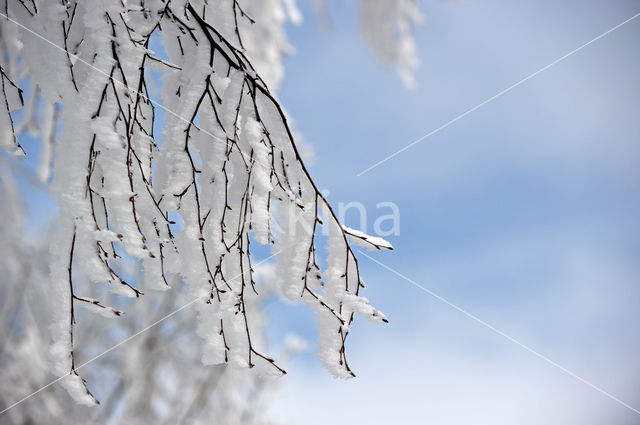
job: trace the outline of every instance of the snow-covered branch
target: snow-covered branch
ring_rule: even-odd
[[[387,319],[358,294],[362,285],[356,257],[348,241],[352,238],[378,248],[392,248],[386,242],[343,227],[306,168],[275,92],[282,76],[281,57],[288,49],[282,26],[286,16],[296,23],[301,18],[290,0],[257,1],[143,0],[124,2],[83,1],[5,0],[0,25],[2,95],[0,105],[0,144],[21,152],[16,133],[29,129],[43,137],[43,159],[38,175],[43,182],[50,179],[54,140],[56,157],[53,187],[58,196],[62,232],[56,235],[51,250],[50,296],[54,306],[52,323],[54,371],[77,401],[88,404],[97,402],[76,369],[76,346],[83,343],[74,337],[77,306],[120,321],[121,311],[100,298],[79,292],[75,276],[85,276],[92,283],[107,283],[111,293],[137,299],[152,290],[167,291],[165,297],[176,297],[171,282],[186,280],[198,316],[197,333],[204,339],[202,361],[206,364],[228,363],[285,373],[281,366],[258,346],[252,310],[263,295],[255,282],[251,243],[270,245],[278,266],[277,291],[288,299],[301,301],[317,312],[320,332],[320,359],[336,377],[354,377],[346,356],[345,341],[356,313],[378,323]],[[410,49],[407,30],[415,13],[404,0],[394,9],[402,35],[400,51]],[[11,112],[25,104],[18,83],[28,76],[29,95],[20,125],[14,125]],[[327,268],[321,271],[318,233],[323,226],[328,232]],[[405,80],[415,65],[406,61],[414,52],[401,52],[398,58]],[[145,277],[131,281],[125,272],[127,264],[141,264]],[[363,3],[365,20],[375,19],[382,6]],[[40,115],[33,108],[41,93],[44,106]],[[393,30],[382,37],[396,37]],[[388,56],[389,46],[380,47]]]

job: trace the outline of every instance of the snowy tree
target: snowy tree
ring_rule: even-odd
[[[77,324],[74,334],[78,342],[74,348],[77,369],[92,385],[92,392],[100,397],[101,405],[98,410],[68,402],[65,391],[52,380],[45,347],[49,344],[48,318],[56,307],[48,302],[47,268],[48,249],[25,229],[24,212],[18,195],[21,187],[11,175],[24,176],[24,169],[19,162],[11,162],[0,156],[1,171],[0,193],[4,202],[0,204],[3,221],[0,227],[0,269],[4,273],[0,289],[0,317],[3,323],[0,347],[0,410],[10,408],[0,416],[1,424],[55,423],[76,424],[96,423],[165,424],[188,423],[209,423],[212,416],[221,423],[268,424],[263,411],[277,382],[260,375],[221,365],[201,367],[202,343],[193,326],[196,314],[188,308],[179,309],[190,302],[189,292],[183,282],[174,279],[170,298],[161,292],[150,292],[135,302],[135,314],[122,315],[115,321],[86,310],[76,310]],[[118,296],[99,286],[87,283],[85,277],[76,277],[74,283],[81,284],[87,295],[120,308],[127,307]],[[300,340],[287,335],[285,351],[279,356],[282,361],[302,347]],[[255,319],[262,319],[257,297],[247,299]],[[42,193],[43,189],[35,179],[27,183],[30,191]],[[120,271],[138,279],[139,269]],[[263,286],[263,291],[268,292],[273,287]],[[47,235],[52,229],[45,227]],[[41,391],[22,401],[36,391]]]
[[[20,191],[10,182],[17,167],[13,158],[2,162],[2,266],[10,271],[5,299],[19,300],[3,309],[3,318],[22,315],[22,327],[34,330],[18,344],[13,326],[4,340],[16,347],[2,352],[4,366],[27,358],[22,351],[35,351],[50,336],[35,324],[50,316],[51,358],[39,358],[42,381],[50,371],[78,403],[92,405],[98,401],[81,375],[76,357],[83,349],[98,355],[154,318],[161,318],[189,304],[197,313],[197,321],[160,326],[129,346],[116,362],[100,369],[112,373],[122,390],[115,395],[127,401],[117,412],[133,417],[151,403],[141,386],[174,395],[177,387],[189,392],[174,413],[189,415],[189,401],[219,399],[210,408],[233,413],[230,390],[207,392],[212,383],[235,380],[232,365],[281,375],[285,370],[264,349],[260,304],[270,292],[305,303],[318,314],[319,358],[333,375],[345,378],[354,376],[346,357],[345,342],[356,313],[378,323],[387,319],[359,294],[363,286],[351,242],[378,249],[390,247],[378,239],[344,228],[309,174],[294,140],[294,134],[276,94],[283,75],[281,59],[290,50],[284,29],[285,20],[301,21],[293,0],[238,0],[200,1],[142,0],[126,2],[88,1],[4,0],[0,14],[0,74],[1,78],[0,145],[17,155],[27,154],[18,141],[25,130],[41,137],[41,159],[36,178],[50,184],[57,197],[60,218],[47,243],[51,252],[23,244],[9,220],[19,219]],[[362,1],[363,33],[382,62],[395,63],[404,82],[410,86],[416,64],[411,29],[420,17],[413,0]],[[269,245],[278,272],[265,282],[259,283],[251,244]],[[185,348],[154,354],[154,343],[171,337],[185,339]],[[152,355],[155,367],[136,370],[127,359]],[[194,362],[194,352],[205,365],[221,365],[204,372],[180,365]],[[17,369],[3,368],[3,383],[19,380]],[[176,376],[167,383],[151,383],[155,372]],[[158,417],[173,424],[185,418],[163,415],[161,406],[156,406]],[[135,304],[135,316],[127,320],[122,315]],[[93,324],[83,336],[80,318]],[[26,394],[36,383],[23,381]],[[61,407],[50,401],[51,414]],[[326,256],[318,244],[327,242]],[[192,414],[207,416],[207,409]],[[252,385],[259,387],[257,372]]]

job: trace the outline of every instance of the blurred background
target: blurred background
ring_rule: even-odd
[[[224,410],[252,410],[252,391],[268,393],[267,416],[280,423],[301,424],[640,424],[640,392],[640,77],[640,17],[630,22],[395,157],[359,176],[365,169],[640,12],[640,0],[420,1],[425,23],[414,30],[420,65],[415,74],[415,89],[407,89],[393,67],[382,67],[362,35],[360,9],[355,1],[325,0],[319,13],[318,2],[298,1],[304,23],[286,27],[294,52],[285,58],[284,77],[278,96],[291,118],[309,156],[309,170],[333,204],[359,202],[367,208],[366,232],[374,233],[373,222],[389,210],[375,207],[381,202],[391,202],[399,207],[400,234],[387,236],[395,251],[367,253],[388,268],[360,255],[359,262],[367,287],[363,294],[391,320],[387,325],[373,325],[357,317],[347,347],[355,379],[344,381],[332,378],[316,358],[314,314],[307,307],[272,300],[263,312],[273,325],[265,329],[274,353],[287,352],[284,335],[295,334],[307,341],[307,349],[286,362],[287,375],[273,388],[251,380],[237,403],[224,401]],[[158,335],[193,333],[194,313],[185,310],[148,337],[128,347],[119,358],[161,358],[169,392],[180,391],[180,378],[192,382],[201,371],[190,367],[187,378],[179,375],[199,358],[198,348],[176,340],[171,350],[150,345]],[[105,357],[86,369],[90,383],[101,398],[128,385],[138,369],[133,361],[123,364]],[[18,173],[16,182],[23,192],[33,236],[43,233],[56,209],[55,198]],[[109,348],[150,321],[134,321],[112,332],[101,344]],[[26,394],[52,379],[44,370],[15,393]],[[23,405],[22,412],[41,408],[51,388]],[[7,361],[1,375],[20,381],[20,371]],[[187,300],[179,297],[156,311],[158,318]],[[208,379],[219,379],[225,372],[213,370],[199,377],[203,389]],[[354,210],[346,214],[346,226],[362,226]],[[422,290],[388,269],[395,270],[453,305]],[[46,268],[37,269],[24,279],[46,279]],[[24,345],[25,354],[42,348],[40,340]],[[549,362],[554,362],[597,387],[599,391]],[[511,341],[468,315],[473,316],[518,341]],[[130,416],[115,407],[114,423]],[[37,156],[25,160],[26,168],[37,168]],[[150,420],[137,405],[137,421]],[[46,314],[36,319],[45,335]],[[31,142],[27,135],[20,142],[27,148]],[[172,409],[160,406],[161,416]],[[85,357],[99,353],[96,346]]]
[[[400,206],[401,235],[388,237],[395,251],[368,254],[628,404],[640,410],[640,76],[640,20],[634,20],[385,163],[357,178],[358,173],[639,12],[639,1],[421,1],[425,22],[415,33],[420,63],[414,91],[405,89],[392,69],[381,68],[360,35],[357,6],[347,1],[326,1],[323,20],[307,2],[299,3],[305,23],[288,31],[296,53],[286,59],[285,77],[280,96],[308,145],[316,152],[310,171],[332,202],[363,202],[371,218],[389,211],[376,209],[376,203],[388,201]],[[357,378],[346,382],[333,379],[314,358],[313,350],[295,358],[272,409],[276,416],[292,423],[445,424],[639,424],[639,415],[364,257],[359,259],[367,287],[363,294],[386,313],[391,323],[381,327],[357,318],[347,350]],[[293,330],[313,341],[313,317],[301,307],[274,305],[269,312],[281,330]],[[358,227],[357,214],[347,214],[347,225]]]

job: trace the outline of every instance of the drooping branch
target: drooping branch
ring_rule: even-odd
[[[354,376],[346,358],[346,338],[356,313],[378,323],[387,319],[358,294],[362,285],[357,259],[349,243],[354,238],[378,248],[392,248],[382,241],[343,227],[306,168],[281,105],[249,58],[251,44],[246,25],[258,25],[259,16],[252,14],[241,0],[225,2],[153,0],[96,7],[93,3],[67,0],[60,5],[31,8],[17,15],[36,31],[42,26],[59,48],[51,66],[62,82],[57,85],[32,69],[32,78],[51,104],[61,103],[60,119],[65,125],[58,142],[54,186],[59,195],[61,223],[72,237],[69,273],[72,265],[82,270],[92,282],[107,282],[112,291],[132,298],[143,295],[141,287],[167,291],[174,275],[187,280],[199,314],[198,332],[204,340],[203,363],[231,363],[245,367],[264,366],[280,374],[285,371],[262,350],[247,298],[261,295],[261,288],[254,283],[252,244],[270,245],[279,269],[277,285],[282,296],[305,303],[317,312],[320,331],[320,358],[330,371],[341,378]],[[119,316],[120,312],[92,298],[75,295],[70,275],[71,333],[76,303],[98,313]],[[120,272],[122,264],[139,262],[145,273],[144,282],[128,283]],[[328,235],[327,270],[320,268],[319,233],[325,229]],[[40,41],[24,30],[25,49],[35,52]],[[64,265],[60,259],[52,264],[52,276],[61,277]],[[161,79],[151,69],[162,72],[161,96],[151,92]],[[65,345],[71,352],[75,342]],[[71,371],[75,374],[72,352]]]

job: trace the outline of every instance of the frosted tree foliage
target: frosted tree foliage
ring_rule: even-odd
[[[80,308],[117,321],[124,312],[115,307],[114,295],[135,298],[148,297],[150,291],[165,291],[165,314],[192,300],[198,319],[193,326],[202,340],[201,360],[205,365],[229,364],[283,374],[284,370],[262,349],[260,303],[267,293],[275,292],[288,299],[304,302],[318,314],[320,360],[334,376],[346,378],[354,376],[346,358],[345,343],[355,313],[379,323],[387,319],[359,294],[363,286],[350,240],[379,249],[391,247],[384,241],[343,227],[306,169],[275,91],[283,76],[281,57],[290,49],[284,30],[285,20],[301,21],[292,0],[173,1],[169,0],[109,1],[4,0],[0,12],[1,85],[0,108],[0,145],[18,155],[25,153],[16,136],[26,130],[41,137],[39,180],[52,182],[60,209],[59,230],[53,237],[46,295],[51,311],[52,371],[77,402],[90,405],[98,402],[78,372],[74,354],[83,343],[75,331]],[[387,1],[362,2],[364,34],[384,61],[395,62],[407,84],[415,65],[410,28],[420,17],[412,1],[400,0],[388,9]],[[257,285],[250,244],[269,245],[278,271],[267,285]],[[107,294],[90,288],[101,282],[109,285]],[[186,281],[188,294],[175,289],[176,284]],[[19,109],[23,119],[18,123],[12,118]],[[91,285],[78,284],[86,279]]]
[[[182,307],[191,300],[188,289],[179,279],[173,279],[170,298],[165,292],[151,291],[135,301],[135,314],[127,314],[113,320],[82,309],[76,311],[78,326],[73,330],[78,342],[74,348],[78,371],[91,383],[92,391],[100,397],[101,407],[97,409],[69,402],[69,398],[62,386],[52,385],[0,415],[0,424],[42,424],[53,423],[76,424],[198,424],[211,423],[211,418],[216,418],[216,423],[260,425],[269,423],[264,412],[270,397],[277,389],[277,380],[224,365],[203,368],[199,358],[202,352],[202,341],[194,329],[195,311],[187,308],[143,332],[139,331]],[[26,230],[20,191],[24,189],[11,174],[22,177],[26,171],[19,163],[0,156],[0,195],[4,202],[0,203],[0,267],[2,277],[0,292],[0,375],[0,411],[52,381],[46,348],[49,343],[48,319],[56,306],[48,303],[49,289],[44,283],[48,281],[48,248]],[[105,304],[122,305],[121,297],[98,285],[88,283],[83,276],[74,278],[74,283],[86,291],[83,295],[101,299]],[[300,341],[287,335],[284,352],[279,354],[279,360],[286,363],[286,358],[300,349]],[[254,294],[246,299],[254,319],[263,324],[258,297]],[[34,178],[27,183],[30,190],[43,194],[44,189]],[[121,270],[138,280],[139,268]],[[261,294],[276,289],[266,281]],[[83,368],[86,361],[107,352]],[[137,335],[121,345],[124,337]],[[261,327],[256,333],[257,339],[262,337]]]

